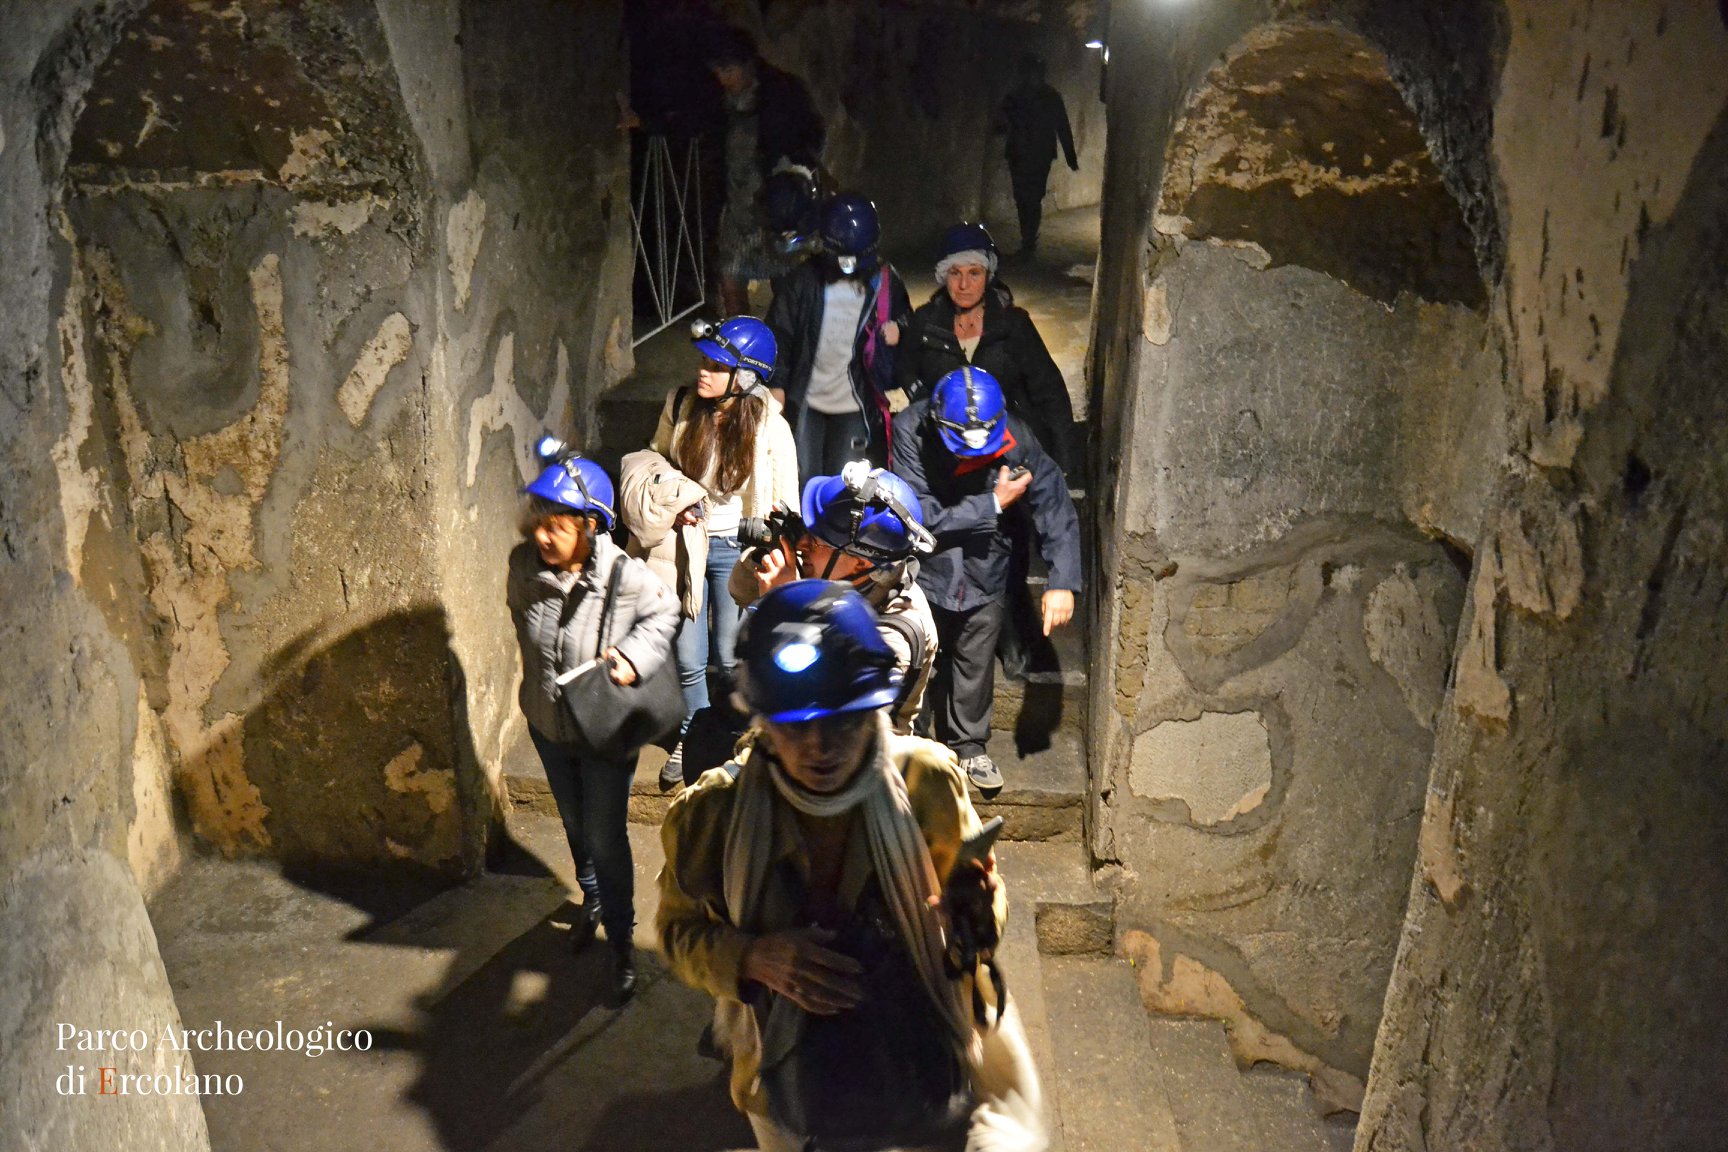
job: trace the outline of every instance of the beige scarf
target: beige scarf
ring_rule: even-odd
[[[724,895],[737,927],[760,932],[761,901],[772,850],[775,794],[798,811],[817,817],[836,816],[860,806],[873,866],[900,935],[958,1053],[969,1063],[976,1059],[974,1029],[958,982],[946,977],[943,964],[945,945],[940,916],[930,899],[940,894],[938,879],[900,772],[890,754],[892,736],[885,713],[878,713],[879,730],[868,761],[846,788],[832,795],[815,795],[794,784],[759,745],[741,768],[737,783],[739,794],[727,834],[724,859]],[[767,1066],[788,1053],[801,1033],[804,1013],[786,997],[776,997],[760,1036],[751,1036],[753,1016],[745,1012],[735,1023],[731,1043],[760,1046],[760,1066]]]

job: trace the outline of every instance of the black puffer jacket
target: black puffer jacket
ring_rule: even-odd
[[[1049,590],[1081,590],[1080,530],[1077,515],[1064,478],[1027,424],[1011,414],[1006,417],[1014,445],[1001,457],[962,476],[955,471],[959,462],[942,441],[924,399],[912,404],[895,418],[892,471],[904,479],[920,497],[925,524],[937,538],[937,552],[923,560],[917,581],[932,604],[953,611],[967,610],[1001,597],[1007,585],[1010,545],[1004,522],[1012,517],[1030,515],[1048,571]],[[995,510],[994,489],[1000,466],[1029,466],[1034,478],[1023,497],[999,515]]]
[[[983,333],[970,364],[986,371],[1000,382],[1009,411],[1030,424],[1040,444],[1066,473],[1072,470],[1076,462],[1073,408],[1064,380],[1026,310],[1005,301],[993,288],[985,294]],[[953,332],[955,309],[945,290],[939,290],[928,303],[918,309],[898,348],[897,369],[901,385],[913,397],[927,396],[944,375],[969,363]]]
[[[818,258],[807,261],[774,280],[772,300],[765,318],[778,343],[778,365],[769,385],[785,390],[785,418],[796,432],[804,411],[805,398],[821,333],[825,303],[825,284]],[[906,327],[911,308],[905,285],[891,266],[883,265],[881,278],[873,271],[865,283],[865,298],[849,367],[853,394],[866,421],[869,457],[879,465],[887,464],[887,405],[883,393],[896,385],[895,353],[899,351],[880,340],[870,372],[866,370],[866,345],[877,328],[878,283],[887,283],[889,318]]]

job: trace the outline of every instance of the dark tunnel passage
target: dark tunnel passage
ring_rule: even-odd
[[[749,150],[787,109],[728,87],[727,54],[748,45],[750,84],[780,74],[816,122],[804,243],[835,193],[867,196],[909,301],[884,364],[951,336],[968,362],[963,316],[919,329],[910,310],[952,298],[950,227],[980,221],[994,238],[992,308],[1023,308],[1075,420],[1065,485],[1082,553],[1074,622],[1041,635],[1036,616],[1061,587],[1047,518],[999,600],[1026,647],[993,667],[982,752],[1006,780],[967,801],[1005,824],[996,857],[1011,909],[999,948],[1038,1090],[993,1147],[1207,1152],[1728,1146],[1728,1051],[1713,1008],[1728,991],[1728,680],[1728,419],[1721,384],[1728,339],[1728,17],[1717,5],[1573,0],[1330,0],[1287,6],[1248,0],[666,0],[0,0],[0,570],[7,644],[0,707],[0,1148],[513,1150],[751,1148],[758,1138],[701,1037],[715,1004],[655,935],[673,733],[632,756],[626,832],[634,862],[636,987],[625,1003],[604,950],[582,949],[588,901],[517,693],[524,666],[505,588],[539,436],[553,433],[616,477],[699,366],[686,329],[734,292],[772,321],[798,261],[833,258],[762,226],[762,183],[795,161]],[[1061,105],[1075,155],[1054,139],[1028,230],[1021,68],[1033,56]],[[310,1054],[320,1027],[367,1044]]]

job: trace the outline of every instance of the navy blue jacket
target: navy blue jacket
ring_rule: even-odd
[[[1015,444],[1003,457],[964,475],[956,475],[957,458],[946,448],[929,413],[929,400],[915,402],[895,418],[892,469],[919,495],[926,525],[937,538],[937,552],[922,561],[918,582],[933,605],[953,611],[969,610],[1001,597],[1006,590],[1010,546],[1004,523],[1009,517],[1029,514],[1038,534],[1040,551],[1049,570],[1048,589],[1079,592],[1081,585],[1079,522],[1063,473],[1041,446],[1029,426],[1011,412],[1005,416]],[[1034,479],[1025,494],[999,516],[995,511],[993,489],[1001,465],[1031,467]]]
[[[916,311],[899,346],[896,367],[900,383],[910,395],[927,395],[946,374],[968,364],[985,370],[998,380],[1010,411],[1031,424],[1044,448],[1064,470],[1072,471],[1078,461],[1072,404],[1061,372],[1048,351],[1028,313],[994,290],[986,292],[982,336],[970,361],[953,334],[955,309],[944,288]]]

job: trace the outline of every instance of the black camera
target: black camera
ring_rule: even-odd
[[[783,542],[795,545],[807,531],[800,514],[777,504],[766,518],[745,517],[741,520],[738,532],[739,543],[744,548],[766,552],[778,549]]]

